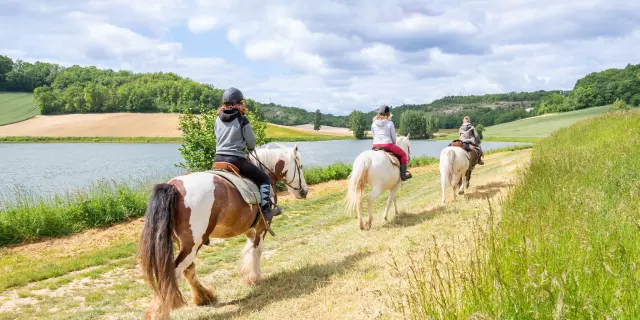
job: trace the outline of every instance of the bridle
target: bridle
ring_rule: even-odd
[[[283,180],[284,184],[296,191],[301,191],[302,189],[302,180],[301,165],[298,165],[298,162],[296,157],[294,157],[294,162],[296,167],[296,171],[294,171],[294,175],[290,182],[289,181]],[[279,178],[276,174],[260,161],[257,156],[255,150],[254,150],[249,154],[259,163],[260,167],[267,171],[273,176],[277,179]],[[295,187],[290,184],[296,180],[296,175],[298,178],[298,185],[301,187]]]

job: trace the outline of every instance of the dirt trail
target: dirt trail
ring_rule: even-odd
[[[198,276],[207,287],[215,289],[221,302],[215,307],[188,306],[172,313],[173,319],[395,319],[401,316],[389,306],[389,293],[402,282],[392,268],[392,256],[404,268],[408,252],[432,246],[434,236],[441,244],[455,240],[459,244],[469,241],[474,220],[488,212],[487,197],[496,200],[507,193],[515,169],[527,163],[529,150],[488,155],[485,166],[478,166],[472,179],[472,189],[453,203],[450,194],[446,207],[439,206],[440,196],[439,174],[437,165],[412,170],[415,176],[400,189],[398,204],[401,213],[396,215],[391,211],[390,221],[384,222],[381,217],[386,194],[376,201],[372,231],[360,231],[356,219],[344,215],[342,203],[346,181],[336,181],[312,187],[310,199],[294,200],[287,197],[281,197],[285,212],[274,225],[275,237],[267,237],[262,269],[267,279],[261,286],[249,287],[242,284],[238,274],[239,252],[245,241],[242,237],[212,242],[211,246],[203,248],[196,258]],[[28,317],[55,318],[139,319],[149,299],[131,258],[112,262],[109,268],[101,265],[67,275],[0,292],[0,320]],[[136,221],[91,234],[104,239],[107,244],[114,239],[136,237],[142,224]],[[52,241],[46,247],[53,251],[85,246],[86,234]],[[43,244],[32,245],[8,249],[25,254]],[[188,287],[182,283],[183,293],[190,298]]]

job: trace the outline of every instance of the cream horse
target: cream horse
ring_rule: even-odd
[[[388,157],[384,152],[371,150],[368,150],[361,153],[354,161],[352,171],[349,176],[347,200],[347,212],[353,212],[356,208],[360,229],[370,229],[372,221],[372,203],[384,190],[389,190],[389,195],[384,213],[384,219],[387,220],[389,208],[393,201],[395,213],[397,214],[396,193],[401,185],[400,172],[398,167],[394,166]],[[368,221],[365,226],[362,219],[362,202],[364,194],[364,189],[367,184],[372,185],[372,190],[368,198]],[[406,137],[400,136],[397,140],[397,144],[410,158],[410,144],[409,135]]]
[[[446,186],[449,185],[453,187],[453,199],[456,200],[456,192],[461,195],[464,194],[467,180],[466,172],[469,168],[469,163],[470,161],[468,153],[460,147],[448,146],[441,151],[439,164],[441,177],[442,191],[442,203],[444,206],[446,198],[445,194]]]

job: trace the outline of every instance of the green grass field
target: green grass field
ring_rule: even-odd
[[[33,100],[33,93],[6,93],[0,92],[0,125],[3,125],[17,122],[25,120],[35,116],[39,114],[39,110]]]
[[[574,124],[537,143],[534,148],[530,167],[518,176],[516,185],[501,207],[501,214],[494,214],[486,223],[477,223],[474,246],[434,246],[425,260],[415,259],[406,278],[410,290],[402,294],[402,300],[406,301],[405,315],[412,319],[466,319],[471,318],[498,319],[640,319],[640,272],[637,265],[640,260],[640,207],[636,204],[640,193],[640,130],[637,125],[640,120],[639,111],[623,114],[610,114]],[[424,268],[437,269],[443,272],[423,273]]]
[[[604,106],[600,107],[596,107],[570,112],[538,116],[501,124],[493,126],[487,127],[484,136],[493,138],[500,137],[536,138],[546,137],[561,128],[569,126],[576,122],[599,115],[608,111],[609,106]]]

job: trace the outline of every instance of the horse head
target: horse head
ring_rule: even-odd
[[[296,144],[293,148],[281,146],[274,148],[263,147],[256,150],[259,160],[266,168],[269,173],[274,177],[284,182],[289,192],[297,199],[306,198],[308,191],[308,187],[305,180],[303,169],[302,158],[298,150],[298,146]],[[254,163],[258,166],[262,167],[261,163]],[[257,162],[252,157],[252,162]]]
[[[396,143],[407,155],[409,161],[411,158],[411,151],[410,153],[411,147],[411,143],[409,139],[410,135],[410,133],[405,137],[406,136],[401,136],[397,139]]]
[[[284,180],[288,190],[296,199],[306,198],[308,191],[308,187],[304,176],[302,158],[298,150],[297,144],[292,148],[286,148],[284,175],[285,174]]]

